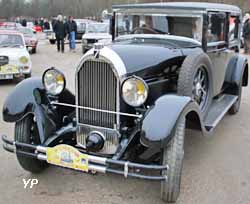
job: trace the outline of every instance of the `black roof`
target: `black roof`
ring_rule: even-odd
[[[241,9],[239,7],[231,5],[225,4],[216,3],[188,2],[165,2],[163,3],[152,3],[136,4],[116,5],[113,6],[113,9],[159,9],[178,9],[197,10],[212,10],[227,11],[232,12],[241,13]]]

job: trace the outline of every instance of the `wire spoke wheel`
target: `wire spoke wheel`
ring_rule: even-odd
[[[209,86],[208,75],[204,67],[199,67],[201,68],[198,68],[196,73],[194,77],[193,83],[192,94],[193,94],[192,97],[198,104],[200,107],[201,111],[203,111],[207,103],[208,95]]]

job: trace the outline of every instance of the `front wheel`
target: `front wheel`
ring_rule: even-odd
[[[28,116],[23,119],[22,120],[17,122],[15,126],[15,141],[28,144],[34,144],[39,145],[40,143],[39,135],[38,130],[36,124],[33,119],[33,116]],[[24,169],[27,171],[34,173],[39,173],[41,172],[48,167],[47,163],[43,161],[40,161],[36,159],[22,155],[17,152],[17,158],[19,163],[22,167]],[[34,151],[28,150],[22,147],[21,149],[21,147],[17,149],[19,150],[34,153]]]
[[[175,130],[173,134],[173,137],[169,144],[169,146],[164,149],[162,153],[162,164],[164,165],[168,165],[169,169],[165,171],[162,172],[162,175],[167,177],[167,180],[161,182],[161,198],[166,202],[176,202],[179,196],[181,183],[181,177],[183,164],[184,152],[184,146],[185,128],[185,124],[186,120],[185,117],[181,117],[177,123],[176,126]]]
[[[34,48],[32,48],[32,54],[35,54],[36,52],[36,47]]]
[[[26,79],[30,78],[31,77],[31,73],[27,73],[29,74],[25,74],[24,77]]]
[[[49,40],[50,42],[50,44],[55,44],[56,42],[56,40]]]

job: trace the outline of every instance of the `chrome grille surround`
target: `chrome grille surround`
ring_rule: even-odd
[[[118,75],[112,63],[107,59],[101,56],[97,59],[94,55],[90,55],[85,58],[79,67],[76,73],[76,102],[77,106],[86,106],[99,109],[108,110],[119,112],[120,110],[120,80]],[[98,112],[87,110],[77,109],[76,112],[78,129],[77,132],[77,145],[83,148],[86,148],[86,139],[90,132],[97,131],[104,135],[105,139],[104,147],[99,153],[111,154],[115,153],[119,145],[120,134],[119,131],[120,118],[119,114],[114,114]],[[104,93],[100,92],[100,86],[102,90],[106,88],[110,88],[113,92],[111,98],[116,101],[109,101],[109,89]],[[114,76],[114,80],[101,74],[106,74],[102,71],[112,72]],[[89,76],[84,76],[81,72],[85,67],[87,72],[90,71]],[[83,79],[89,82],[88,87],[84,91],[84,83]],[[109,81],[102,85],[103,80],[101,80],[106,77]],[[85,93],[85,99],[87,98],[87,103],[83,102],[84,95]],[[100,103],[103,100],[99,100],[103,98],[104,104]],[[108,85],[112,85],[116,87],[108,87]],[[92,80],[96,78],[95,82]],[[93,94],[94,90],[97,92]],[[93,97],[90,99],[87,97]],[[107,104],[108,101],[111,104]],[[89,64],[86,66],[87,62]]]

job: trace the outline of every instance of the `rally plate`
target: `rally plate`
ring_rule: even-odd
[[[17,66],[8,64],[6,65],[0,66],[0,74],[4,74],[17,73],[19,72]]]
[[[46,151],[47,157],[47,162],[51,164],[63,167],[69,168],[86,172],[88,172],[88,155],[84,154],[83,154],[73,147],[68,145],[59,145],[52,148],[47,147],[47,153]]]

